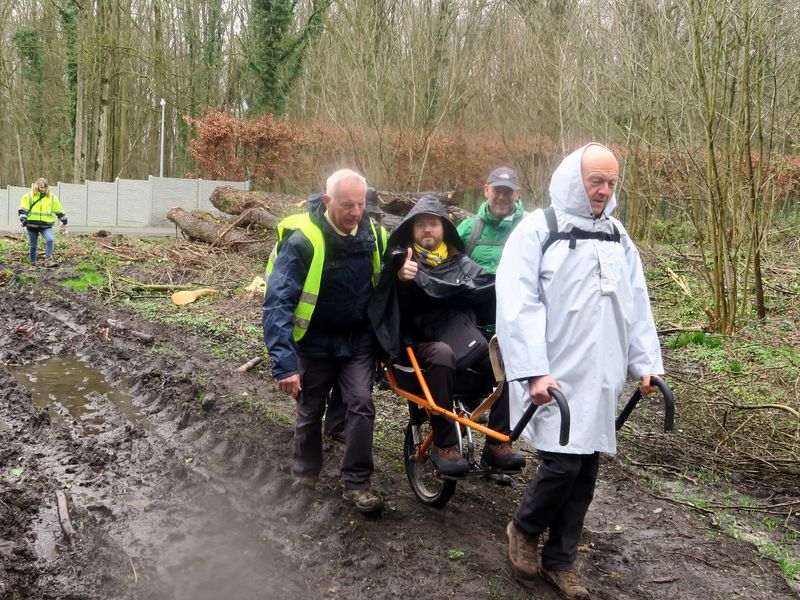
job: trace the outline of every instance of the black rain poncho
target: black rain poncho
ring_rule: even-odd
[[[407,317],[409,310],[420,315],[430,310],[447,307],[460,307],[474,310],[480,323],[493,323],[495,311],[494,275],[486,272],[464,253],[465,246],[442,204],[434,196],[426,196],[420,199],[389,238],[387,245],[388,251],[379,284],[368,307],[368,316],[382,349],[391,357],[398,357],[404,344],[420,341],[418,332],[408,318],[401,323],[400,294]],[[407,249],[413,242],[413,219],[420,214],[430,214],[443,218],[444,240],[448,247],[449,257],[435,268],[420,262],[418,271],[413,281],[402,283],[397,278],[397,272],[405,261]]]

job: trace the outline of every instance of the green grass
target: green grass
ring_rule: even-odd
[[[700,331],[694,332],[683,332],[668,340],[667,346],[675,349],[682,348],[692,345],[715,349],[720,348],[722,341],[720,336],[710,334]]]
[[[246,325],[239,329],[234,321],[214,313],[213,307],[204,306],[201,300],[191,305],[177,306],[166,300],[124,300],[122,304],[148,320],[180,327],[197,338],[201,346],[216,358],[234,360],[241,362],[249,359],[262,350],[261,335],[261,328],[255,325]]]
[[[85,291],[90,288],[99,289],[107,282],[106,278],[97,271],[95,265],[91,262],[84,261],[78,264],[74,269],[81,274],[80,279],[70,279],[61,283],[62,286],[75,291]]]

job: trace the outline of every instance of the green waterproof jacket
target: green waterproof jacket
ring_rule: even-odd
[[[521,201],[517,201],[515,212],[510,216],[500,220],[491,213],[488,208],[488,199],[480,205],[477,215],[469,218],[460,223],[457,229],[460,237],[464,242],[470,257],[480,265],[486,272],[495,273],[499,264],[505,242],[513,230],[526,214]],[[477,218],[483,221],[483,229],[479,238],[470,250],[469,246]]]

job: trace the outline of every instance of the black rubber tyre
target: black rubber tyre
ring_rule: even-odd
[[[443,508],[453,495],[458,481],[447,479],[441,479],[434,477],[434,467],[429,458],[430,452],[426,453],[421,463],[416,459],[417,449],[414,443],[411,421],[405,431],[404,448],[404,463],[407,476],[412,489],[419,500],[425,505],[437,508]],[[421,439],[425,439],[430,429],[430,421],[424,421],[420,426]]]

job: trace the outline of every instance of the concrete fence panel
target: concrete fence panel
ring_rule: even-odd
[[[87,221],[87,226],[115,226],[117,215],[117,183],[86,181],[87,194],[90,200],[88,204]]]
[[[117,212],[117,227],[140,227],[149,225],[151,209],[148,181],[138,180],[117,179],[117,189],[118,205]]]
[[[0,190],[0,225],[4,226],[8,226],[12,224],[11,217],[10,197],[7,189]]]
[[[87,212],[88,206],[87,187],[82,184],[73,184],[59,182],[59,188],[60,192],[59,197],[70,225],[79,226],[83,226],[87,224]]]
[[[30,191],[30,187],[12,186],[8,186],[8,192],[9,196],[8,203],[9,209],[8,224],[12,226],[19,226],[18,211],[22,196]]]
[[[51,187],[52,192],[58,196],[71,225],[80,226],[124,227],[162,226],[171,224],[166,218],[167,210],[176,205],[188,210],[200,209],[217,212],[208,199],[217,186],[227,185],[242,190],[249,190],[249,182],[212,181],[195,179],[161,178],[150,176],[148,180],[137,180],[119,179],[113,183],[88,181],[83,184],[60,183]],[[12,228],[18,225],[17,211],[22,197],[30,188],[18,186],[11,186],[0,190],[0,227]]]
[[[178,206],[190,211],[199,208],[199,185],[198,180],[194,179],[162,178],[150,176],[151,192],[151,202],[150,225],[161,226],[172,224],[166,218],[166,213],[170,208]]]

